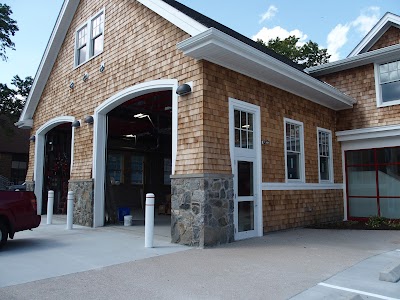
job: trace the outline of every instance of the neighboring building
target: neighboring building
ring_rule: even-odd
[[[0,115],[0,121],[2,124],[0,130],[0,189],[5,188],[9,185],[17,185],[22,184],[25,180],[27,171],[29,152],[29,130],[24,130],[15,128],[8,118],[4,115]]]
[[[46,190],[51,187],[58,190],[61,208],[67,189],[75,191],[74,223],[96,227],[117,221],[119,209],[143,210],[145,193],[155,193],[157,205],[171,213],[172,241],[183,244],[207,246],[255,236],[271,231],[342,219],[347,197],[343,183],[342,148],[336,133],[339,125],[340,130],[351,129],[352,114],[357,112],[359,94],[340,89],[343,85],[327,84],[303,71],[299,66],[234,31],[175,1],[169,0],[90,0],[65,0],[18,125],[22,128],[31,128],[36,140],[30,147],[30,162],[27,177],[29,188],[36,191],[39,211],[45,213]]]
[[[337,112],[337,130],[336,135],[342,146],[343,173],[346,183],[344,191],[346,207],[345,212],[345,218],[354,219],[377,215],[393,219],[400,219],[400,49],[400,17],[391,13],[386,13],[382,19],[377,23],[346,59],[311,68],[306,70],[312,75],[334,86],[358,101],[353,108]]]

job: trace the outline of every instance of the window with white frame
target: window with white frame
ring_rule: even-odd
[[[285,144],[286,166],[286,179],[289,181],[297,181],[304,182],[305,173],[304,166],[304,144],[303,123],[293,120],[285,119]]]
[[[332,136],[331,131],[326,129],[318,128],[317,130],[318,134],[317,139],[318,137],[318,150],[319,172],[319,178],[320,182],[333,182],[333,174],[332,151]]]
[[[253,149],[254,145],[253,139],[254,133],[253,114],[248,112],[237,110],[235,108],[234,113],[235,138],[235,147],[249,149]]]
[[[377,94],[377,102],[378,106],[386,106],[391,105],[400,104],[400,60],[379,65],[375,65],[376,86]]]
[[[76,31],[75,56],[75,66],[79,66],[87,61],[91,58],[99,54],[103,51],[104,37],[104,11],[100,12],[91,18]]]

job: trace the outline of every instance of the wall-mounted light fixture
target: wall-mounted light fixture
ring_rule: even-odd
[[[83,81],[86,82],[89,78],[89,74],[86,72],[83,77]]]
[[[92,124],[94,123],[94,119],[93,116],[89,115],[90,116],[86,116],[84,119],[84,122],[88,124]]]
[[[69,86],[71,90],[72,89],[74,88],[74,81],[71,81]]]
[[[102,74],[103,73],[105,69],[105,62],[102,62],[99,70]]]
[[[80,126],[80,122],[81,121],[77,120],[73,122],[72,122],[71,126],[74,128],[79,128]]]
[[[35,136],[35,135],[31,136],[29,139],[29,141],[34,142],[35,142],[36,137]]]
[[[177,94],[180,96],[186,95],[192,92],[192,88],[191,87],[189,84],[186,83],[181,85],[177,88],[176,93]]]

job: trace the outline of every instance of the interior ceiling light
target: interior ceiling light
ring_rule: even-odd
[[[135,118],[144,118],[149,116],[141,113],[134,115]]]
[[[250,125],[243,125],[242,128],[246,128],[246,129],[250,128]]]
[[[125,137],[130,138],[136,138],[136,135],[128,134],[130,135],[124,135]]]
[[[163,109],[166,111],[168,111],[172,110],[172,107],[171,106],[167,106]]]

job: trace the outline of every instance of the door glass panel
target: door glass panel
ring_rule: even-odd
[[[346,159],[347,165],[366,164],[373,164],[374,162],[374,153],[373,149],[367,149],[367,150],[347,151],[346,154]]]
[[[377,216],[378,214],[377,203],[377,199],[375,198],[350,198],[349,201],[350,213],[350,217],[364,217]]]
[[[377,196],[376,185],[376,174],[374,166],[370,166],[366,167],[349,167],[347,171],[348,179],[348,188],[349,196]]]
[[[384,217],[392,219],[400,219],[400,198],[380,198],[380,212],[382,217]]]
[[[252,196],[254,195],[253,186],[253,162],[242,161],[238,161],[238,196]]]
[[[241,143],[240,142],[240,131],[239,129],[235,129],[235,147],[240,147]]]
[[[380,196],[391,196],[400,197],[400,165],[390,165],[386,166],[380,166],[378,171],[379,189]]]
[[[240,128],[240,111],[236,110],[234,110],[234,118],[235,128]]]
[[[400,162],[400,147],[394,147],[392,148],[385,148],[377,149],[377,159],[379,164],[384,163],[395,163]]]
[[[242,202],[238,202],[238,231],[240,232],[254,230],[254,202],[252,201],[244,201]]]

